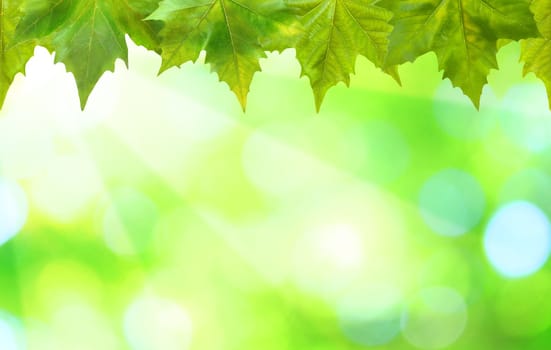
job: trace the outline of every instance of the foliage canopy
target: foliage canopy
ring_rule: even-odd
[[[62,62],[75,77],[83,109],[96,83],[106,71],[113,71],[116,59],[128,60],[128,50],[125,40],[125,34],[138,44],[161,55],[162,61],[161,72],[189,61],[196,61],[202,51],[206,51],[206,61],[221,80],[227,83],[245,109],[250,85],[255,74],[261,70],[259,62],[268,52],[294,48],[303,74],[310,79],[318,110],[328,89],[340,82],[349,83],[358,56],[362,55],[399,82],[398,66],[431,51],[435,53],[444,76],[463,91],[478,108],[481,93],[491,69],[498,69],[496,55],[501,43],[513,40],[522,42],[521,58],[525,63],[525,73],[534,72],[546,85],[551,97],[551,2],[547,0],[22,0],[0,0],[0,105],[17,73],[24,73],[26,63],[33,55],[34,47],[40,45],[56,53],[56,62]]]

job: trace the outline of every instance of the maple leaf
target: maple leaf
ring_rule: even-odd
[[[521,59],[525,62],[524,73],[534,72],[545,84],[548,92],[550,107],[551,109],[551,3],[547,0],[534,0],[531,7],[534,13],[542,38],[536,38],[523,40],[522,44]]]
[[[377,1],[367,0],[288,0],[289,6],[297,8],[302,10],[301,22],[305,33],[296,45],[297,57],[302,67],[302,74],[309,77],[315,95],[316,105],[318,111],[328,90],[339,82],[350,83],[350,75],[354,73],[357,56],[362,55],[366,57],[379,67],[383,64],[388,45],[388,38],[393,28],[389,23],[393,13],[376,5]]]
[[[156,49],[157,44],[156,33],[159,29],[158,23],[142,21],[146,16],[154,10],[158,2],[157,0],[29,0],[23,4],[24,15],[17,28],[16,37],[20,40],[25,40],[32,37],[37,37],[48,43],[48,47],[56,51],[56,62],[64,63],[68,71],[73,73],[77,84],[81,101],[81,105],[83,109],[95,85],[106,71],[113,71],[116,59],[121,59],[128,65],[128,49],[125,39],[126,32],[138,44],[143,45],[150,49]]]
[[[236,95],[244,110],[250,86],[255,73],[260,71],[259,59],[266,57],[265,50],[280,50],[285,48],[285,40],[278,39],[291,32],[290,27],[286,25],[292,18],[283,2],[278,0],[263,1],[251,0],[163,0],[159,7],[148,19],[163,21],[165,26],[161,31],[162,66],[161,72],[171,67],[179,66],[188,61],[196,61],[203,49],[207,52],[206,61],[219,76],[220,80],[225,81]]]
[[[20,10],[17,1],[0,1],[0,109],[3,104],[8,91],[17,73],[25,73],[25,66],[28,61],[33,55],[36,41],[31,39],[22,41],[16,43],[13,41],[15,29],[20,19]]]
[[[497,69],[497,40],[502,39],[518,40],[539,35],[534,19],[529,7],[531,0],[383,0],[378,4],[391,10],[395,15],[391,22],[396,26],[391,36],[387,61],[387,65],[396,65],[411,61],[428,52],[434,51],[438,59],[440,69],[444,71],[444,78],[449,78],[455,86],[460,87],[478,109],[483,86],[487,83],[487,77],[491,69]]]

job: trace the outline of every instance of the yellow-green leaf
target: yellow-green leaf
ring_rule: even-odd
[[[547,88],[549,99],[551,109],[551,1],[545,0],[534,0],[532,6],[539,29],[543,38],[535,38],[523,40],[521,58],[525,63],[524,70],[525,74],[532,72],[543,81]]]
[[[438,58],[439,68],[444,71],[444,77],[450,79],[454,86],[459,86],[478,108],[483,87],[487,82],[487,77],[491,69],[497,69],[497,39],[508,39],[517,40],[539,36],[538,31],[530,9],[530,0],[384,0],[379,3],[395,13],[392,23],[396,26],[390,38],[389,53],[387,59],[387,65],[395,65],[414,60],[427,52],[434,51]]]
[[[82,109],[84,108],[91,92],[98,81],[105,72],[114,70],[115,60],[120,59],[127,63],[128,51],[124,35],[128,32],[134,41],[151,49],[157,49],[156,34],[159,28],[157,23],[142,21],[156,6],[157,0],[29,0],[23,5],[24,16],[17,30],[17,38],[26,39],[34,36],[50,43],[50,48],[56,51],[56,62],[63,62],[69,72],[73,72],[80,95]]]
[[[265,49],[282,49],[283,44],[274,39],[290,30],[286,25],[290,17],[282,1],[276,0],[263,1],[253,0],[165,0],[160,3],[159,9],[148,18],[165,22],[165,26],[161,32],[162,41],[161,45],[163,61],[161,71],[180,65],[188,61],[196,61],[202,50],[206,50],[206,61],[219,76],[221,80],[226,82],[236,95],[244,109],[245,108],[250,85],[255,73],[260,71],[259,59],[265,57]]]
[[[357,56],[362,54],[378,66],[382,65],[387,51],[388,39],[393,27],[388,23],[392,17],[391,12],[376,5],[377,1],[365,0],[288,0],[289,5],[299,9],[304,13],[301,18],[304,34],[296,45],[297,57],[302,67],[303,74],[309,77],[313,89],[318,111],[328,90],[339,82],[343,82],[348,86],[350,81],[350,74],[354,73]]]
[[[36,41],[31,39],[27,40],[23,40],[15,43],[14,38],[15,29],[20,19],[19,3],[15,1],[0,0],[0,108],[3,104],[8,91],[17,73],[24,73],[26,64],[33,54],[36,45]]]

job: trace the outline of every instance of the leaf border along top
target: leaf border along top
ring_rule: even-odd
[[[56,61],[64,63],[76,79],[83,109],[92,90],[105,71],[113,71],[115,60],[120,58],[127,63],[128,49],[123,36],[128,35],[138,44],[158,53],[164,59],[160,72],[188,61],[196,61],[202,51],[206,51],[206,61],[221,80],[227,83],[245,109],[249,88],[255,73],[261,70],[259,61],[267,51],[281,51],[288,48],[295,48],[303,75],[309,76],[318,110],[327,91],[339,82],[349,83],[358,54],[365,56],[381,69],[399,80],[396,67],[431,51],[435,52],[444,75],[463,90],[476,107],[490,70],[497,68],[498,39],[522,40],[522,58],[525,62],[525,72],[533,72],[546,83],[551,102],[551,67],[550,22],[545,15],[551,12],[551,2],[546,0],[238,0],[24,0],[20,2],[0,0],[0,32],[1,36],[0,69],[6,79],[0,81],[0,106],[15,74],[24,72],[24,67],[37,44],[56,52]],[[6,19],[5,11],[9,8],[13,15]],[[98,10],[102,17],[93,17]]]

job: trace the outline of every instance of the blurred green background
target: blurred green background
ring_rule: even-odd
[[[74,80],[41,48],[27,66],[28,77],[18,76],[0,115],[0,350],[89,350],[131,349],[188,350],[479,349],[546,349],[551,347],[551,274],[547,261],[551,247],[551,117],[544,88],[532,75],[522,79],[518,44],[509,44],[499,53],[500,71],[493,71],[479,111],[439,73],[433,54],[401,67],[403,88],[361,58],[351,88],[339,86],[330,91],[320,114],[316,114],[310,90],[291,51],[271,55],[254,81],[247,113],[243,114],[233,95],[204,64],[188,64],[156,77],[160,61],[154,54],[132,46],[130,71],[121,64],[101,80],[84,112],[80,112]]]

